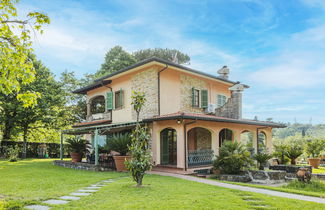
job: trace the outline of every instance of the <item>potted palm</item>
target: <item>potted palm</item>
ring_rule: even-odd
[[[272,158],[272,155],[262,152],[258,153],[253,156],[253,159],[257,161],[259,165],[259,170],[264,170],[264,168],[268,160]]]
[[[309,165],[310,165],[314,168],[318,168],[321,160],[318,156],[320,155],[322,148],[322,142],[320,140],[316,139],[314,140],[310,140],[308,143],[307,141],[306,150],[307,155],[311,158],[308,158]]]
[[[105,148],[112,153],[112,152],[116,152],[119,154],[113,156],[116,168],[116,170],[120,172],[123,171],[127,171],[127,170],[124,163],[125,163],[126,160],[130,160],[132,156],[128,155],[129,151],[128,145],[131,143],[131,139],[130,134],[126,133],[127,134],[114,134],[111,138],[107,138],[106,144]]]
[[[86,152],[87,140],[76,137],[72,138],[70,138],[66,140],[68,150],[70,153],[71,159],[72,157],[72,162],[81,162],[83,157]]]

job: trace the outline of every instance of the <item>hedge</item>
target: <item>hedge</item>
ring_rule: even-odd
[[[60,144],[56,143],[45,143],[31,142],[27,142],[27,152],[26,157],[29,158],[43,158],[45,157],[56,158],[60,157]],[[22,155],[23,147],[23,142],[19,141],[0,141],[0,157],[5,158],[6,158],[8,150],[8,149],[13,147],[17,149],[19,153],[19,157],[23,156]]]

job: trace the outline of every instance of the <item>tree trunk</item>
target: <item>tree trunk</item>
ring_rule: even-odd
[[[23,149],[22,158],[25,159],[27,155],[27,142],[28,128],[26,125],[23,130]]]
[[[3,133],[3,140],[9,141],[11,139],[11,135],[12,129],[13,128],[12,124],[10,120],[7,120],[6,119],[4,128]]]
[[[291,159],[291,163],[292,165],[296,165],[296,159],[294,158],[295,159]]]

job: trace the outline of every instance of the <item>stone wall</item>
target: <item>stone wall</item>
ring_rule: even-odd
[[[155,115],[158,115],[158,81],[157,68],[151,68],[138,73],[136,75],[132,77],[132,90],[137,91],[145,92],[146,100],[146,102],[140,114],[140,120],[142,119],[151,117]],[[132,108],[132,119],[136,121],[136,113]]]
[[[54,162],[53,160],[53,164],[57,166],[65,167],[66,168],[70,168],[78,170],[96,171],[113,171],[112,169],[100,166],[97,166],[93,164],[85,163],[82,162],[74,163],[70,161],[55,160]]]
[[[204,109],[200,108],[196,108],[192,107],[192,89],[193,87],[199,90],[206,89],[207,84],[206,83],[205,81],[186,75],[182,74],[180,75],[181,91],[181,100],[180,111],[191,113],[200,113],[204,114]]]
[[[228,100],[225,105],[216,109],[216,113],[215,115],[220,117],[224,117],[237,119],[241,119],[242,117],[242,93],[240,92],[232,91],[231,96]]]

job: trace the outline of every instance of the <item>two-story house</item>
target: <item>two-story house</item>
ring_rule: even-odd
[[[87,98],[87,122],[76,124],[71,132],[88,134],[88,138],[92,141],[98,157],[98,145],[101,140],[113,133],[132,129],[135,125],[136,116],[131,104],[131,98],[132,90],[144,91],[147,101],[139,116],[143,124],[147,124],[152,137],[151,146],[154,164],[180,168],[186,170],[190,168],[199,167],[211,164],[212,156],[218,154],[219,147],[226,141],[240,141],[251,146],[256,151],[265,147],[272,151],[272,128],[282,127],[282,125],[270,122],[242,119],[242,92],[249,86],[228,80],[229,70],[226,66],[219,70],[217,75],[211,75],[172,62],[157,58],[151,58],[98,79],[92,84],[73,92],[79,94],[85,94]]]

